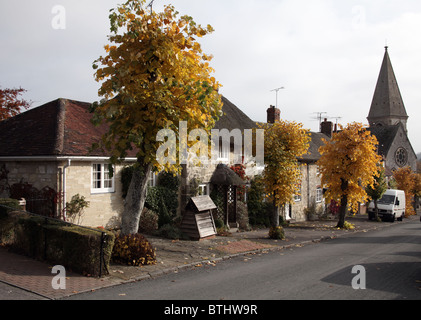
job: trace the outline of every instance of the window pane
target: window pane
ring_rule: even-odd
[[[101,165],[99,164],[93,164],[93,175],[92,179],[93,185],[91,186],[95,189],[97,189],[101,188]]]
[[[107,164],[104,164],[104,188],[111,188],[113,187],[112,182],[112,177],[110,177],[109,169]]]

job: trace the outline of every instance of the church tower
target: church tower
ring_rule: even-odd
[[[389,126],[398,124],[400,122],[403,126],[405,131],[407,132],[407,124],[408,116],[403,101],[390,59],[388,51],[388,47],[385,47],[385,53],[380,73],[376,87],[369,114],[367,119],[371,127],[380,126]]]

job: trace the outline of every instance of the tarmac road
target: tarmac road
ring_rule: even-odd
[[[164,275],[158,278],[145,280],[102,289],[91,292],[74,295],[68,298],[72,300],[192,300],[271,300],[285,299],[292,300],[298,299],[311,300],[360,300],[421,299],[421,225],[418,219],[386,228],[365,233],[354,233],[343,237],[301,247],[237,257],[214,264],[201,266],[194,269]],[[353,270],[356,265],[360,269]]]

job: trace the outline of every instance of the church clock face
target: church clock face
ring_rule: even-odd
[[[396,163],[399,167],[403,167],[407,165],[408,161],[408,152],[403,148],[398,148],[395,154],[395,159]]]

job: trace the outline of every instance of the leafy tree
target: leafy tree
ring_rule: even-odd
[[[0,89],[0,121],[4,120],[17,115],[17,114],[21,113],[22,109],[28,109],[31,103],[23,99],[17,98],[27,90],[20,88],[18,89]]]
[[[385,172],[383,166],[380,165],[378,169],[378,175],[376,175],[374,184],[372,187],[371,185],[367,186],[366,191],[368,196],[373,200],[375,207],[375,214],[374,218],[376,222],[378,219],[378,200],[381,199],[384,194],[388,188],[388,185],[385,176]]]
[[[415,212],[412,203],[414,196],[414,176],[412,171],[410,167],[399,168],[393,172],[393,177],[396,181],[397,189],[405,191],[405,198],[406,202],[405,215],[408,216],[415,215]]]
[[[139,219],[145,200],[147,183],[151,170],[173,172],[182,172],[178,152],[174,163],[161,164],[155,157],[162,142],[157,141],[157,133],[163,129],[169,129],[179,135],[179,121],[187,121],[189,130],[199,128],[210,131],[219,116],[222,104],[218,92],[219,84],[211,74],[214,70],[208,65],[213,56],[204,54],[197,39],[213,31],[211,26],[203,27],[196,24],[190,16],[179,17],[173,6],[167,5],[163,12],[155,12],[146,8],[145,0],[130,0],[110,11],[111,34],[109,38],[111,45],[105,45],[107,55],[96,60],[93,65],[96,80],[102,83],[98,93],[102,100],[93,104],[93,120],[95,124],[107,123],[110,129],[102,138],[100,146],[111,152],[110,162],[115,163],[126,157],[129,150],[137,150],[137,167],[134,171],[126,199],[122,222],[122,232],[126,234],[136,233]]]
[[[309,131],[303,128],[302,123],[290,122],[281,120],[271,124],[266,124],[262,126],[265,130],[265,135],[264,140],[265,168],[262,176],[262,180],[265,187],[266,196],[271,199],[273,206],[273,210],[271,216],[271,225],[274,229],[279,226],[279,210],[280,206],[292,202],[293,195],[297,194],[301,175],[298,159],[308,151],[310,139]]]
[[[368,197],[365,189],[369,186],[373,186],[375,182],[375,178],[378,174],[378,170],[377,166],[381,158],[376,152],[377,139],[359,123],[353,123],[344,128],[341,126],[341,131],[334,133],[331,140],[324,140],[325,145],[320,148],[321,157],[317,163],[320,169],[321,181],[324,186],[327,190],[325,196],[328,201],[334,200],[340,204],[338,227],[343,229],[345,225],[346,210],[348,205],[356,212],[359,203],[368,201]]]

